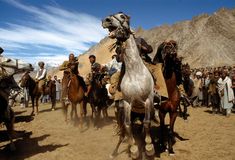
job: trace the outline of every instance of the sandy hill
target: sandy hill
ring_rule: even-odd
[[[211,15],[205,14],[200,15],[192,18],[192,20],[183,21],[172,25],[163,25],[149,30],[145,30],[139,27],[136,31],[136,35],[145,38],[147,42],[153,46],[154,50],[151,56],[154,56],[159,45],[162,41],[173,39],[177,41],[179,47],[178,54],[184,57],[184,62],[187,62],[193,67],[219,66],[224,65],[235,65],[235,9],[228,9],[222,8],[216,12]],[[79,67],[81,75],[84,75],[89,72],[90,68],[88,57],[91,53],[97,56],[97,62],[102,63],[100,64],[106,63],[111,60],[111,55],[114,53],[110,53],[108,49],[109,47],[114,41],[106,37],[97,44],[89,49],[88,51],[83,54],[79,56],[80,67]],[[61,72],[57,73],[57,75],[62,76]]]

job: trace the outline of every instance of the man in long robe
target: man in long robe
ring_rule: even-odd
[[[229,78],[226,70],[223,70],[222,73],[221,77],[218,81],[218,85],[219,93],[221,99],[220,103],[221,101],[221,108],[225,110],[226,117],[227,116],[229,116],[231,112],[231,110],[233,106],[234,99],[234,95],[232,87],[232,82],[230,78]]]

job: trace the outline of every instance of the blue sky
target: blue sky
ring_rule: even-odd
[[[101,19],[110,14],[117,12],[122,11],[131,16],[131,25],[134,29],[141,25],[144,29],[148,29],[165,24],[173,24],[179,21],[189,20],[194,16],[204,13],[210,14],[223,7],[230,8],[235,8],[235,0],[0,0],[1,11],[0,16],[0,46],[4,48],[6,56],[22,59],[29,62],[35,63],[42,60],[52,65],[57,65],[67,58],[69,52],[73,52],[77,55],[82,53],[98,42],[107,35],[107,31],[101,27]]]

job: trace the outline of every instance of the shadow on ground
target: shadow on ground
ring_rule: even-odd
[[[8,144],[4,146],[0,146],[0,154],[1,160],[23,160],[25,159],[33,156],[40,153],[51,152],[57,149],[68,145],[69,144],[62,144],[64,145],[58,144],[40,145],[39,146],[39,141],[43,141],[45,139],[49,136],[51,135],[47,134],[37,137],[32,138],[29,136],[33,133],[31,132],[17,131],[19,135],[20,134],[21,134],[20,139],[18,136],[18,139],[14,140],[14,143],[16,147],[16,150],[14,151],[10,151],[10,145]],[[0,132],[0,137],[2,137],[2,135],[6,137],[8,135],[4,132]]]

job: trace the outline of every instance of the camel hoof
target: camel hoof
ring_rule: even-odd
[[[114,159],[114,157],[112,154],[110,155],[109,156],[110,159]]]
[[[110,156],[109,154],[109,158],[112,159],[113,159],[118,155],[117,152],[113,152]]]
[[[131,158],[136,159],[139,157],[139,153],[138,146],[136,145],[132,145],[130,149],[131,154]]]
[[[10,145],[10,151],[15,151],[16,149],[15,145],[16,144],[12,143]]]
[[[152,156],[156,153],[155,152],[153,144],[146,144],[145,148],[146,152],[146,155],[148,156]]]
[[[176,155],[175,154],[173,150],[174,149],[170,149],[169,151],[169,155],[172,156]]]
[[[152,142],[152,140],[150,136],[146,136],[145,140],[146,144],[151,144]]]
[[[169,156],[174,156],[175,155],[174,151],[173,153],[169,153]]]

